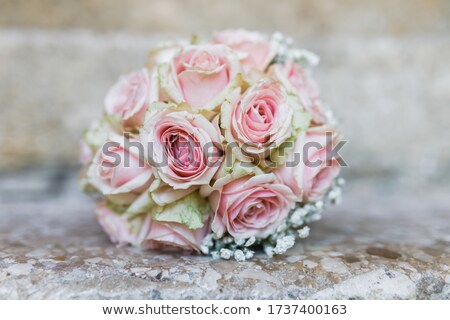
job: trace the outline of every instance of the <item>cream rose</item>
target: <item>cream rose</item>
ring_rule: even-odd
[[[145,191],[150,185],[154,177],[151,166],[141,159],[138,150],[134,148],[125,149],[122,137],[115,136],[110,138],[104,146],[97,151],[87,172],[87,179],[88,183],[97,189],[104,195],[108,196],[115,195],[124,195],[133,200],[136,196]]]
[[[216,122],[210,122],[202,114],[194,114],[183,108],[171,106],[150,116],[140,133],[140,140],[147,146],[153,149],[152,158],[148,160],[154,164],[156,174],[166,183],[175,189],[184,189],[209,183],[218,169],[222,157],[220,131]]]
[[[312,122],[317,125],[325,124],[325,110],[320,99],[319,89],[317,84],[307,71],[299,64],[289,60],[288,60],[283,64],[274,64],[271,68],[270,72],[276,79],[280,81],[288,88],[290,88],[297,93],[300,102],[312,116]]]
[[[213,110],[221,104],[231,90],[240,84],[240,78],[241,68],[237,56],[227,47],[223,45],[204,45],[200,46],[188,46],[173,58],[170,63],[164,63],[160,64],[158,72],[163,95],[167,96],[167,100],[177,103],[186,102],[195,110],[201,109],[208,110]]]
[[[145,250],[151,249],[170,248],[172,247],[189,251],[200,251],[200,247],[204,238],[208,232],[210,227],[208,222],[209,216],[209,208],[199,203],[192,203],[200,206],[196,208],[190,208],[188,203],[183,199],[171,206],[154,208],[153,212],[141,215],[131,218],[113,211],[106,206],[104,202],[98,203],[96,213],[97,220],[113,242],[121,246],[128,245],[138,246]],[[185,224],[178,222],[179,215],[189,216],[189,214],[196,215],[200,215],[200,225],[192,228]],[[193,212],[192,210],[202,210],[202,212]],[[176,209],[177,213],[171,213]]]
[[[203,240],[209,231],[209,225],[207,224],[200,228],[196,229],[190,229],[183,224],[171,222],[166,222],[162,223],[151,219],[149,215],[144,223],[141,233],[141,238],[138,245],[144,249],[155,249],[175,247],[183,250],[200,252],[200,248]]]
[[[264,71],[272,60],[273,60],[276,54],[276,47],[273,42],[271,42],[267,36],[258,32],[249,31],[242,29],[236,30],[226,30],[215,34],[213,41],[214,43],[226,45],[238,53],[238,56],[245,72],[248,73],[252,68],[260,71]]]
[[[84,166],[88,165],[91,161],[93,156],[91,148],[89,146],[85,140],[81,140],[80,143],[80,153],[79,158],[82,165]]]
[[[338,175],[340,171],[340,166],[337,159],[331,159],[331,148],[339,142],[340,137],[333,127],[328,126],[312,127],[306,133],[302,133],[296,141],[294,147],[285,164],[276,170],[275,173],[284,184],[290,187],[297,197],[297,201],[302,202],[315,201],[320,199],[331,187],[334,180]],[[326,139],[328,134],[331,139]]]
[[[96,212],[96,217],[98,221],[112,242],[120,246],[131,245],[137,244],[140,227],[133,230],[132,226],[128,220],[123,216],[111,210],[106,206],[104,202],[98,202]]]
[[[280,183],[274,174],[261,174],[263,175],[249,176],[240,178],[228,183],[219,190],[213,192],[210,196],[211,206],[215,213],[211,227],[215,234],[220,238],[226,232],[238,239],[244,239],[253,236],[260,238],[264,238],[273,233],[283,219],[287,218],[289,211],[295,206],[295,197],[290,188]]]
[[[119,122],[127,130],[132,130],[143,124],[146,112],[152,102],[158,100],[157,87],[156,81],[151,81],[150,79],[148,70],[144,68],[143,70],[137,71],[125,76],[121,77],[117,83],[108,91],[104,102],[106,114],[112,118],[112,122]]]
[[[248,156],[255,158],[266,158],[270,152],[277,148],[290,137],[303,128],[307,127],[309,123],[309,117],[302,113],[301,108],[294,96],[290,96],[282,85],[278,82],[266,81],[264,80],[257,83],[251,87],[241,96],[237,94],[222,105],[222,111],[221,126],[224,130],[224,136],[228,143],[237,143],[240,149],[235,149],[237,158],[242,161],[248,161]]]

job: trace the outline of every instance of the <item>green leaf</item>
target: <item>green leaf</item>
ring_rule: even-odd
[[[180,223],[186,226],[190,229],[197,229],[202,227],[209,213],[210,209],[208,201],[200,196],[198,192],[194,192],[179,200],[163,207],[158,207],[152,215],[152,219],[161,222],[175,222]]]
[[[288,99],[293,106],[295,106],[293,120],[294,136],[297,136],[299,132],[307,130],[309,126],[312,119],[312,117],[310,113],[306,111],[304,107],[298,102],[298,98],[295,94],[289,93],[288,98]]]

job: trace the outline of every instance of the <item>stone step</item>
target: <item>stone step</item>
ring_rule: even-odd
[[[357,183],[349,182],[342,205],[329,208],[321,221],[311,224],[311,237],[298,243],[287,255],[269,259],[260,253],[251,261],[240,263],[234,261],[212,260],[208,257],[153,251],[144,252],[130,248],[116,248],[107,238],[94,218],[94,204],[90,198],[79,193],[74,183],[75,177],[72,173],[62,183],[63,193],[42,195],[40,199],[24,196],[20,201],[0,202],[0,299],[450,299],[450,230],[448,190],[434,191],[419,197],[414,193],[385,193],[384,183],[371,188],[363,188]],[[36,180],[40,181],[49,174],[36,172],[20,177],[23,185],[34,184]],[[18,193],[35,194],[34,190],[18,189]],[[0,180],[0,191],[9,182]]]

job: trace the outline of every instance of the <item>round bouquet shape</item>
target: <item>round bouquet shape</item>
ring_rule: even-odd
[[[83,166],[79,181],[83,190],[94,196],[97,204],[96,217],[112,241],[119,245],[132,245],[145,249],[180,250],[212,255],[216,258],[243,260],[250,259],[258,249],[271,256],[285,253],[297,240],[308,236],[311,222],[319,220],[326,204],[339,201],[342,179],[338,177],[343,161],[335,151],[343,143],[331,113],[321,100],[317,85],[311,76],[311,70],[318,62],[318,57],[309,51],[294,49],[291,40],[277,33],[270,36],[244,30],[227,30],[216,34],[209,42],[192,43],[178,42],[157,46],[150,54],[146,67],[121,77],[105,96],[103,117],[86,131],[81,142],[81,158]]]

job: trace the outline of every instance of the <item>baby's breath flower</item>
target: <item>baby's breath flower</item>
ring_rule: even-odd
[[[273,39],[279,42],[281,42],[284,38],[285,37],[281,34],[283,33],[278,32],[274,32],[272,36]]]
[[[288,47],[292,47],[293,43],[293,39],[290,37],[286,37],[285,40],[285,42]]]
[[[317,201],[315,204],[316,208],[320,210],[321,209],[324,207],[324,202],[321,200]]]
[[[304,49],[294,49],[296,50],[291,50],[292,52],[291,54],[295,61],[301,62],[313,67],[317,65],[319,65],[318,64],[320,60],[319,56],[312,52]]]
[[[303,227],[302,229],[298,230],[298,234],[299,238],[302,238],[303,239],[309,236],[310,228],[307,226]]]
[[[243,251],[241,250],[236,250],[234,253],[234,257],[236,261],[242,262],[246,260],[246,257]]]
[[[337,124],[337,120],[335,118],[334,114],[331,110],[327,109],[325,111],[325,122],[329,125],[333,126]]]
[[[328,198],[332,203],[336,204],[338,204],[342,201],[342,197],[341,188],[337,187],[335,187],[329,192],[328,197]]]
[[[273,246],[267,245],[265,246],[264,247],[264,251],[268,257],[272,257],[274,253],[274,249]]]
[[[220,257],[226,260],[230,259],[232,255],[233,254],[231,250],[225,248],[221,248],[223,249],[220,249]]]
[[[294,246],[295,242],[295,237],[293,236],[283,236],[285,237],[278,238],[276,243],[276,247],[274,249],[274,253],[279,254],[283,254],[290,248]]]
[[[227,236],[222,239],[222,240],[224,244],[230,244],[235,241],[234,240],[232,237],[228,236]]]
[[[343,178],[338,178],[336,181],[336,185],[339,186],[343,186],[345,183],[345,179]]]
[[[309,223],[310,222],[314,222],[320,220],[322,216],[321,215],[320,213],[315,213],[311,214],[308,218]]]
[[[245,258],[247,259],[251,259],[254,255],[254,251],[248,250],[245,252]]]
[[[257,239],[253,236],[252,236],[246,241],[245,246],[246,247],[248,247],[254,244],[256,240]]]
[[[220,255],[218,251],[213,251],[209,254],[211,254],[212,259],[217,259],[221,256]]]
[[[208,254],[209,252],[209,248],[208,246],[202,245],[200,248],[201,252],[204,254]]]
[[[304,224],[304,217],[306,216],[307,212],[304,208],[297,208],[292,214],[289,220],[293,227],[298,227]]]

